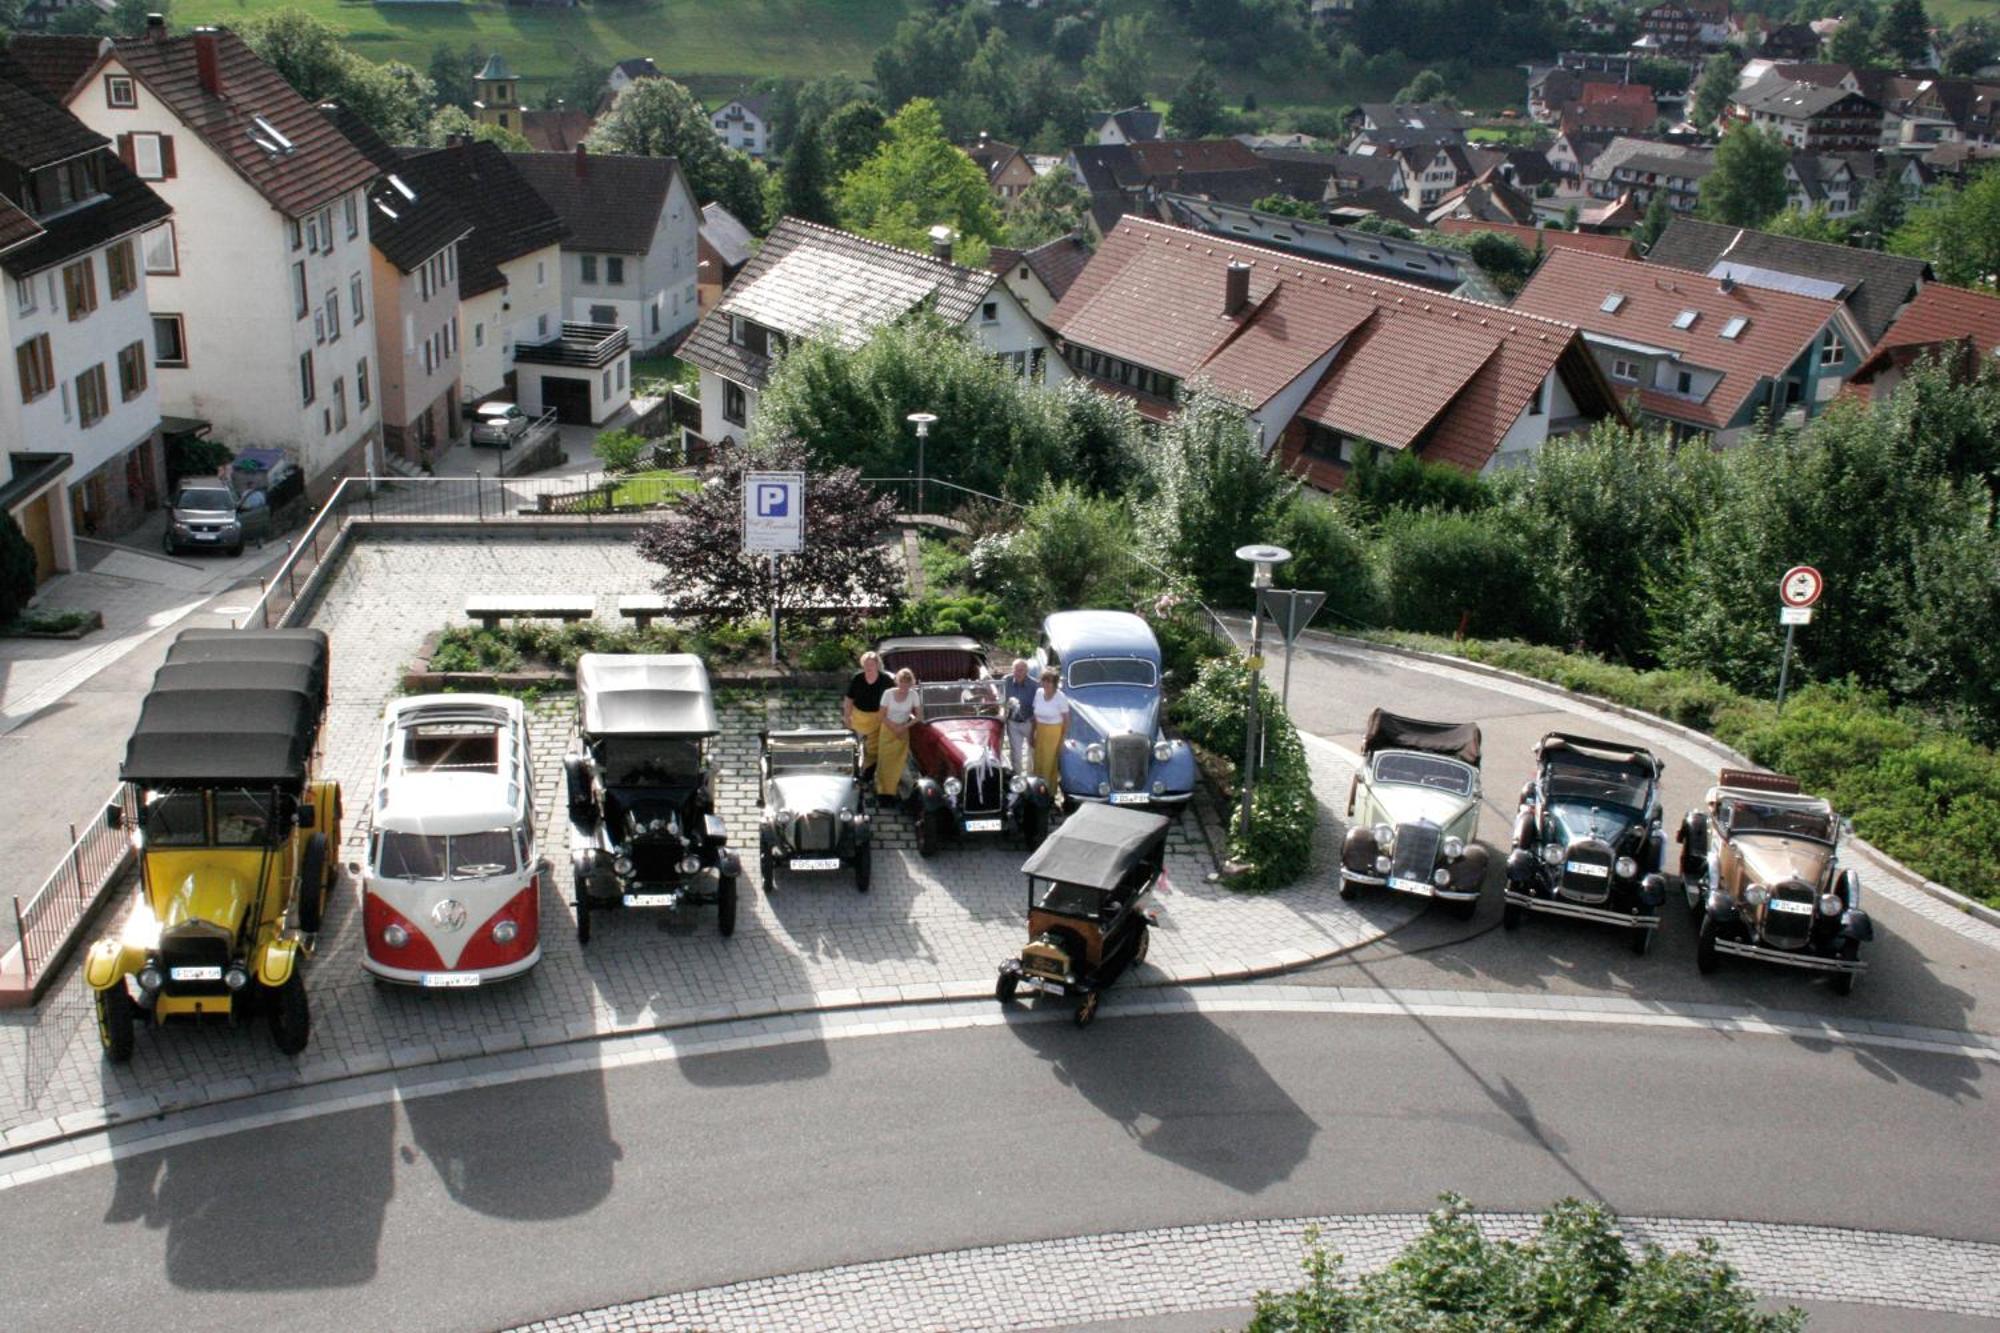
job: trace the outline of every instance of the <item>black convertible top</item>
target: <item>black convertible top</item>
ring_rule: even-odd
[[[1543,765],[1564,765],[1588,771],[1615,771],[1655,780],[1659,777],[1661,766],[1657,758],[1645,749],[1620,742],[1607,741],[1571,734],[1551,732],[1537,744],[1537,757]]]
[[[1371,757],[1380,750],[1412,750],[1453,758],[1475,767],[1480,764],[1481,733],[1477,723],[1452,723],[1424,720],[1397,715],[1376,707],[1370,714],[1363,743],[1364,756]]]
[[[120,772],[125,781],[149,785],[222,784],[297,786],[303,782],[326,704],[328,649],[325,633],[317,630],[188,630],[178,636],[145,699]]]
[[[1118,886],[1127,871],[1138,861],[1156,851],[1164,842],[1170,821],[1163,815],[1100,804],[1084,804],[1041,844],[1022,867],[1024,873],[1066,883],[1108,891]]]

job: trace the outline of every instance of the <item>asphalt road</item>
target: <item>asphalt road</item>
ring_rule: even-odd
[[[1534,1210],[1563,1195],[1599,1196],[1626,1213],[1831,1224],[2000,1242],[1999,1102],[1984,1096],[1984,1067],[1963,1059],[1681,1031],[1478,1020],[1345,1019],[1269,1014],[1110,1019],[1085,1032],[1056,1022],[789,1046],[457,1093],[208,1140],[10,1191],[0,1212],[1,1310],[20,1328],[205,1326],[250,1319],[291,1329],[480,1328],[732,1280],[963,1246],[1227,1219],[1425,1209],[1446,1188],[1493,1208]]]
[[[1876,924],[1878,938],[1862,952],[1870,967],[1847,998],[1835,996],[1827,981],[1803,970],[1728,958],[1716,975],[1702,978],[1694,969],[1694,924],[1671,888],[1663,923],[1647,958],[1633,957],[1622,932],[1585,923],[1532,915],[1516,934],[1499,930],[1499,892],[1520,788],[1533,776],[1532,746],[1547,731],[1561,730],[1648,745],[1664,762],[1663,803],[1668,830],[1703,799],[1715,772],[1690,757],[1690,742],[1665,743],[1611,714],[1580,715],[1553,705],[1549,695],[1454,672],[1441,672],[1404,658],[1308,643],[1292,665],[1291,710],[1300,730],[1357,751],[1372,708],[1432,719],[1478,721],[1483,731],[1481,839],[1495,850],[1485,901],[1470,924],[1433,909],[1373,947],[1288,980],[1338,985],[1378,985],[1520,992],[1591,993],[1728,1004],[1993,1033],[2000,1006],[2000,955],[1867,890],[1882,877],[1863,869],[1864,901]],[[1282,672],[1282,651],[1269,654],[1274,685]],[[1337,793],[1337,813],[1344,813],[1345,793]]]

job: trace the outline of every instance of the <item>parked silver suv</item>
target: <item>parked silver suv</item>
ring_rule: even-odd
[[[261,545],[272,532],[272,512],[264,490],[252,491],[240,501],[227,484],[214,479],[192,479],[184,481],[175,494],[164,539],[165,550],[171,555],[190,549],[222,549],[233,555],[241,554],[247,539]]]

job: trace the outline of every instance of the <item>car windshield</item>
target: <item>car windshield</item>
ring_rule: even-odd
[[[1099,890],[1063,882],[1035,878],[1033,904],[1040,909],[1066,915],[1090,918],[1097,917],[1105,895]]]
[[[233,791],[217,791],[214,795],[215,839],[218,846],[263,846],[270,840],[273,825],[270,794],[237,790]]]
[[[1646,777],[1623,768],[1586,766],[1557,763],[1549,765],[1544,775],[1545,791],[1550,800],[1573,801],[1615,805],[1634,810],[1643,809],[1647,804],[1649,785]]]
[[[699,779],[702,770],[700,741],[692,739],[652,737],[608,737],[597,742],[595,749],[605,785],[616,787],[687,785]]]
[[[206,840],[204,801],[202,792],[168,791],[149,794],[143,815],[144,837],[149,847],[202,846]]]
[[[512,873],[518,866],[515,841],[512,830],[498,829],[474,833],[446,836],[391,831],[383,833],[378,858],[378,873],[385,878],[427,880],[484,878]]]
[[[1375,779],[1382,783],[1418,785],[1459,795],[1469,794],[1471,787],[1471,773],[1464,765],[1439,757],[1413,753],[1396,752],[1378,755],[1375,764]]]
[[[961,681],[919,686],[925,721],[935,722],[953,718],[1001,716],[1001,683],[994,681]]]
[[[822,772],[828,771],[847,772],[851,770],[854,754],[851,744],[831,742],[818,744],[796,745],[772,745],[767,751],[772,771],[776,773],[809,771]]]
[[[1129,685],[1151,687],[1157,683],[1157,668],[1152,662],[1137,658],[1093,658],[1071,661],[1067,668],[1067,688],[1078,689],[1101,685]]]
[[[231,510],[236,506],[233,494],[227,489],[216,487],[212,488],[193,488],[183,489],[176,498],[175,507],[180,509],[209,512]]]
[[[1768,833],[1827,842],[1833,841],[1833,823],[1830,811],[1735,800],[1732,805],[1729,831],[1732,836],[1761,833]]]

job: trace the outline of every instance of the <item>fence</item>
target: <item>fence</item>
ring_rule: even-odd
[[[91,819],[80,834],[75,824],[70,825],[71,846],[37,890],[25,900],[15,894],[12,903],[19,958],[19,974],[25,987],[64,950],[78,921],[89,911],[100,893],[126,871],[134,854],[129,830],[133,814],[129,792],[121,786],[112,790],[100,810],[115,804],[125,810],[125,827],[112,828],[100,817]]]

